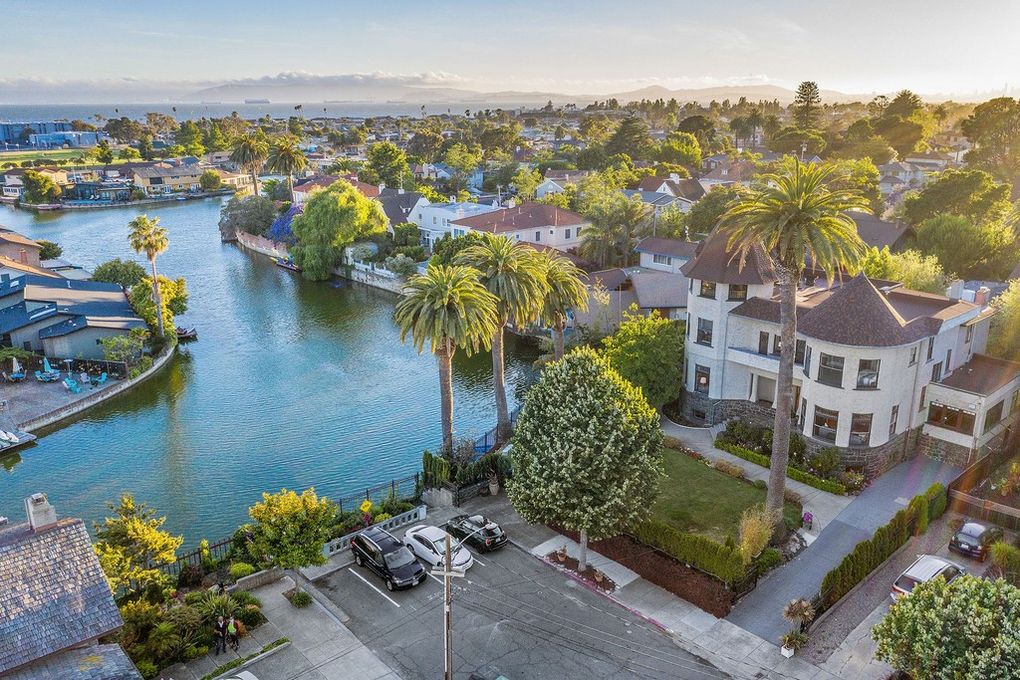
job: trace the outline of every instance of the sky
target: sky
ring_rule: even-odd
[[[823,89],[855,94],[883,93],[908,88],[923,94],[970,98],[1020,91],[1020,42],[1014,35],[1020,20],[1020,1],[994,0],[966,3],[939,0],[728,0],[721,2],[599,0],[345,1],[178,0],[159,6],[134,0],[0,0],[0,103],[73,101],[74,95],[108,93],[132,102],[189,92],[228,81],[296,74],[306,77],[363,74],[364,79],[384,79],[485,91],[534,90],[572,94],[607,94],[657,84],[672,88],[769,83],[793,88],[802,80],[816,80]]]

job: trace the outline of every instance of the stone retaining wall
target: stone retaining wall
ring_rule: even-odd
[[[275,258],[287,259],[289,256],[288,246],[284,243],[276,242],[261,236],[239,231],[236,235],[236,242],[245,247],[255,252]]]
[[[273,583],[283,578],[284,574],[283,570],[276,568],[272,568],[256,572],[248,576],[237,579],[236,583],[229,587],[228,591],[242,590],[243,591],[250,591],[262,586]]]

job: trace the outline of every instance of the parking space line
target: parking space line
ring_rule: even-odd
[[[427,572],[430,577],[434,580],[442,585],[443,583],[444,585],[444,581],[431,573],[432,572]]]
[[[348,569],[348,571],[359,579],[395,606],[399,608],[402,606],[392,599],[362,576],[355,571],[354,571],[353,567]]]
[[[474,562],[481,566],[486,566],[478,557],[476,554],[473,559]]]

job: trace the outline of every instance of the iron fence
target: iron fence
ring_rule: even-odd
[[[1020,509],[977,496],[973,492],[986,481],[994,470],[1014,457],[1019,451],[1020,430],[1010,428],[1003,438],[1003,444],[997,447],[967,468],[948,485],[950,509],[973,518],[989,522],[1014,530],[1020,530]]]
[[[492,450],[499,443],[496,437],[498,425],[476,439],[474,443],[474,455],[472,460],[476,460]],[[510,412],[511,430],[516,423],[521,409],[519,407]]]
[[[201,566],[204,560],[207,556],[214,560],[220,560],[226,557],[230,550],[233,540],[232,536],[208,546],[208,554],[200,547],[188,553],[178,556],[176,562],[169,564],[160,566],[160,570],[164,573],[174,577],[178,576],[183,568],[190,566]]]
[[[417,501],[420,497],[422,486],[421,473],[417,472],[403,478],[391,480],[390,482],[366,488],[363,492],[346,496],[336,500],[340,512],[356,510],[366,499],[377,503],[390,499],[410,501]]]

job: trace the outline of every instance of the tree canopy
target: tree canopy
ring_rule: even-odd
[[[176,315],[182,314],[187,310],[188,294],[185,279],[179,278],[172,280],[159,274],[159,288],[163,311],[163,328],[174,328],[174,319]],[[128,294],[129,300],[135,312],[149,325],[150,329],[158,331],[159,327],[156,315],[156,305],[153,299],[152,277],[145,276],[132,286]]]
[[[926,219],[943,214],[963,216],[978,222],[990,222],[1002,220],[1011,210],[1009,185],[997,182],[987,171],[973,169],[949,169],[939,174],[922,189],[907,195],[904,199],[902,209],[903,218],[912,225],[918,225]]]
[[[404,178],[408,171],[408,163],[405,153],[392,142],[378,142],[369,147],[367,154],[367,166],[375,175],[380,183],[384,183],[388,187],[399,188],[403,187]]]
[[[318,496],[312,487],[299,494],[284,488],[277,494],[262,493],[262,500],[249,508],[249,516],[253,519],[251,553],[263,561],[276,567],[290,569],[323,564],[326,560],[323,551],[324,544],[329,540],[337,515],[337,506],[327,498]]]
[[[219,223],[218,222],[222,240],[234,240],[239,232],[245,232],[255,235],[265,236],[278,214],[272,200],[266,197],[253,195],[246,195],[242,196],[234,195],[221,209]]]
[[[1020,361],[1020,279],[1014,279],[1010,284],[1007,290],[993,300],[992,304],[997,312],[992,318],[988,347],[990,354],[1014,361]]]
[[[119,284],[126,290],[131,288],[147,275],[144,267],[136,262],[129,260],[123,260],[119,258],[115,258],[99,265],[93,272],[92,280],[102,282]]]
[[[1001,179],[1015,183],[1020,177],[1020,105],[1020,100],[1006,97],[992,99],[977,106],[968,118],[962,121],[960,125],[963,132],[975,146],[965,156],[968,164],[985,169]]]
[[[183,542],[182,536],[174,536],[162,528],[166,521],[166,517],[157,517],[155,509],[142,502],[136,502],[132,494],[123,494],[117,504],[110,502],[107,507],[114,513],[94,526],[96,539],[94,547],[105,575],[113,592],[118,594],[126,591],[155,589],[160,591],[170,586],[170,578],[159,569],[160,565],[173,563],[176,558],[176,551]]]
[[[62,190],[51,177],[34,170],[26,170],[23,176],[23,202],[31,204],[38,204],[55,203],[62,194]]]
[[[1016,256],[1015,235],[1009,227],[1001,223],[990,223],[982,224],[968,217],[949,214],[941,214],[922,221],[916,230],[916,246],[922,253],[936,257],[945,271],[954,276],[970,279],[1000,280],[1008,274]]]
[[[684,344],[684,332],[682,323],[662,317],[656,310],[647,316],[639,313],[633,305],[630,310],[624,312],[624,320],[617,331],[603,340],[603,353],[611,365],[622,377],[641,389],[644,396],[651,405],[657,409],[678,398],[680,394]]]
[[[860,269],[870,278],[899,282],[910,289],[937,294],[944,294],[947,284],[947,277],[938,259],[933,256],[927,256],[915,250],[908,250],[901,253],[892,253],[887,245],[881,249],[872,247],[865,253],[860,262]]]

